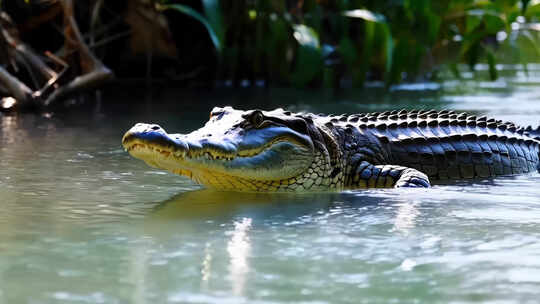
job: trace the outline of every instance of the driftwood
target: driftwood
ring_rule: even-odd
[[[31,28],[42,22],[52,19],[57,14],[63,14],[63,30],[65,42],[62,52],[64,56],[57,56],[50,52],[40,55],[33,50],[20,39],[18,29],[5,12],[0,12],[0,90],[10,95],[2,99],[2,109],[6,110],[7,105],[11,107],[30,108],[48,107],[66,98],[83,91],[97,88],[113,77],[113,73],[94,55],[84,40],[74,17],[72,0],[62,0],[53,3],[51,8],[45,11],[44,16],[38,16],[34,21],[25,23],[24,27]],[[25,68],[31,77],[31,84],[26,84],[15,76],[21,67]]]
[[[30,108],[37,109],[55,106],[67,98],[76,98],[82,91],[95,90],[113,78],[113,72],[99,58],[96,54],[102,54],[110,50],[119,52],[115,45],[109,49],[104,46],[120,39],[125,39],[126,49],[121,51],[121,56],[146,60],[146,81],[151,83],[153,56],[173,61],[178,59],[178,51],[166,17],[157,7],[158,0],[129,0],[121,11],[115,11],[106,6],[113,1],[98,0],[49,0],[45,1],[27,1],[28,5],[39,5],[39,9],[33,10],[36,14],[15,24],[7,13],[0,10],[0,111],[18,108]],[[28,37],[32,32],[49,24],[61,34],[62,40],[50,44],[59,49],[38,50],[44,47],[33,49],[31,43],[26,43],[22,37]],[[87,13],[88,20],[84,20],[84,15],[79,22],[90,21],[88,30],[82,33],[74,16],[74,5],[81,6]]]

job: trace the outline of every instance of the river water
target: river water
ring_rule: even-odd
[[[271,108],[282,106],[295,111],[346,113],[405,108],[446,108],[488,115],[526,125],[540,123],[540,66],[531,66],[528,76],[519,71],[494,82],[464,80],[396,86],[389,94],[375,84],[365,90],[340,93],[286,90],[240,90],[190,91],[156,94],[152,98],[126,91],[123,105],[109,102],[106,93],[100,108],[63,114],[48,113],[0,116],[0,303],[383,303],[539,303],[540,292],[540,177],[538,173],[470,182],[454,182],[427,189],[390,189],[317,194],[247,194],[210,192],[182,177],[155,170],[132,158],[121,149],[120,141],[124,132],[137,122],[154,122],[173,132],[185,132],[202,125],[213,105],[244,104],[244,108]]]

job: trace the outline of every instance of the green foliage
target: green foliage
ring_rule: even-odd
[[[350,79],[353,86],[360,87],[368,80],[382,80],[389,84],[433,74],[445,66],[459,78],[458,64],[467,63],[473,70],[478,62],[488,64],[490,79],[496,79],[498,75],[496,66],[498,62],[523,63],[540,58],[540,2],[531,0],[412,0],[390,1],[366,0],[338,0],[334,1],[312,0],[274,0],[270,1],[260,0],[202,0],[203,14],[185,5],[163,3],[163,8],[176,10],[200,21],[208,33],[221,58],[220,77],[235,82],[239,79],[265,79],[270,85],[319,86],[339,86],[339,79]]]
[[[219,22],[219,18],[211,19],[212,23],[209,22],[207,18],[204,17],[198,12],[189,6],[177,4],[164,4],[159,6],[159,10],[174,10],[184,14],[197,20],[206,28],[214,46],[219,53],[222,49],[222,45],[223,33],[219,29],[221,28]],[[213,17],[212,12],[213,8],[217,5],[212,5],[211,1],[203,1],[210,4],[206,5],[208,6],[207,14]]]
[[[298,44],[297,59],[291,75],[291,82],[297,86],[303,87],[319,74],[322,67],[322,61],[319,40],[317,33],[311,28],[305,25],[299,24],[293,26],[293,36],[296,40]]]

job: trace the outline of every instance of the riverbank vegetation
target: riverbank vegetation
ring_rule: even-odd
[[[367,81],[377,81],[389,85],[405,81],[436,80],[441,70],[450,70],[456,78],[460,76],[458,65],[466,63],[473,72],[477,63],[487,64],[490,79],[497,79],[497,63],[521,64],[526,72],[526,63],[540,59],[540,0],[387,0],[269,0],[200,0],[196,1],[150,0],[113,1],[95,0],[0,0],[0,95],[3,108],[23,107],[38,108],[62,104],[68,97],[79,96],[81,92],[98,88],[114,79],[118,82],[164,83],[177,87],[249,86],[316,88],[362,87]]]

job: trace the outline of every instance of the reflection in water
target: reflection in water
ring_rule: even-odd
[[[155,203],[155,210],[145,218],[153,222],[159,223],[165,220],[199,220],[227,222],[243,217],[254,219],[259,217],[266,218],[273,216],[278,216],[285,219],[294,219],[302,215],[321,209],[327,209],[343,195],[339,193],[320,193],[316,194],[310,193],[300,194],[278,193],[269,194],[265,193],[247,193],[221,192],[208,189],[203,189],[181,193],[163,202]]]
[[[417,207],[418,203],[416,202],[405,202],[399,206],[394,223],[393,230],[401,232],[407,235],[411,229],[415,227],[416,224],[415,219],[421,214]]]
[[[146,302],[145,297],[146,293],[148,266],[148,259],[149,261],[147,243],[145,242],[140,246],[134,246],[130,251],[130,260],[131,264],[129,268],[130,272],[126,278],[134,285],[134,290],[131,299],[131,303],[138,304],[145,304]]]
[[[417,264],[414,260],[407,258],[401,263],[400,268],[401,270],[406,271],[411,271]]]
[[[1,130],[3,147],[7,150],[8,144],[12,144],[15,142],[16,138],[16,132],[18,131],[17,116],[5,116],[0,120],[1,124],[0,123]]]
[[[235,228],[231,233],[230,231],[231,238],[228,243],[227,250],[230,257],[230,263],[229,268],[230,274],[230,278],[232,282],[232,289],[233,295],[238,296],[244,295],[243,294],[247,275],[249,271],[248,257],[250,253],[251,249],[250,239],[249,238],[248,233],[251,227],[252,222],[251,218],[243,218],[242,221],[234,223]]]
[[[201,288],[203,289],[207,289],[208,287],[208,282],[211,276],[211,270],[212,254],[211,243],[207,242],[205,247],[204,254],[204,258],[202,263],[201,272],[202,277],[201,278]]]

